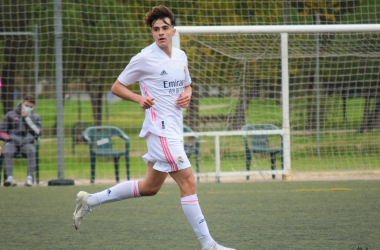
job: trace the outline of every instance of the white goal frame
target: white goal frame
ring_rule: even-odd
[[[281,58],[282,92],[282,116],[283,118],[282,129],[278,130],[244,131],[218,131],[206,132],[184,133],[184,137],[192,136],[196,135],[201,136],[210,136],[215,138],[215,172],[194,174],[198,177],[215,177],[218,183],[221,177],[226,176],[237,176],[282,174],[284,180],[291,180],[291,159],[290,154],[291,150],[290,139],[289,100],[289,80],[288,57],[288,33],[311,33],[334,32],[380,32],[380,24],[341,24],[339,25],[296,25],[242,26],[179,26],[175,27],[176,33],[173,37],[173,47],[180,48],[180,35],[189,34],[221,34],[274,33],[281,33]],[[220,163],[220,149],[219,140],[220,136],[233,136],[252,135],[255,134],[262,134],[269,135],[278,134],[283,136],[283,150],[284,168],[281,170],[255,171],[247,171],[221,172]]]

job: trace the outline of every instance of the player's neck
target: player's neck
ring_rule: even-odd
[[[170,45],[166,47],[158,47],[170,58],[171,58],[172,52],[172,46]]]

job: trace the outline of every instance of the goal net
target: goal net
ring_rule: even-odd
[[[185,145],[195,172],[201,181],[215,181],[216,176],[226,180],[265,179],[291,174],[292,179],[379,177],[379,137],[380,101],[377,94],[379,77],[379,32],[374,30],[348,31],[341,30],[313,32],[312,28],[299,32],[302,25],[336,27],[343,24],[348,25],[378,23],[379,4],[375,1],[281,1],[245,0],[201,1],[179,0],[174,1],[76,0],[48,1],[18,1],[2,0],[0,6],[0,37],[1,103],[0,118],[19,104],[27,93],[37,97],[35,112],[42,117],[43,134],[40,138],[39,159],[40,184],[57,177],[59,159],[64,158],[64,177],[88,184],[91,177],[91,164],[89,146],[83,139],[83,130],[91,125],[115,126],[123,130],[129,138],[129,178],[140,179],[145,175],[146,167],[141,157],[147,150],[145,139],[137,137],[144,119],[144,112],[137,104],[119,99],[110,92],[110,88],[132,57],[154,41],[148,28],[142,23],[143,15],[161,3],[173,11],[180,40],[176,43],[188,56],[193,92],[191,104],[184,112]],[[94,170],[95,182],[115,182],[114,158],[110,157],[97,157]],[[17,181],[25,182],[27,159],[15,159],[14,176]],[[199,34],[183,33],[187,26],[213,26],[211,32]],[[56,70],[56,41],[61,38],[62,69]],[[127,179],[126,160],[121,156],[119,164],[120,181]],[[116,136],[111,142],[115,150],[124,150],[126,142]],[[237,28],[253,25],[262,31],[235,33]],[[281,46],[281,32],[287,32],[286,61]],[[214,32],[218,28],[231,26],[235,29],[228,33]],[[268,32],[268,26],[283,25],[284,29]],[[134,93],[141,94],[137,83],[129,87]],[[58,23],[60,13],[62,34],[56,28]],[[57,103],[57,95],[63,97],[63,104]],[[61,82],[63,91],[57,90],[57,82]],[[63,143],[63,151],[58,149],[58,143]],[[284,78],[289,86],[284,89]],[[63,126],[63,134],[57,132]],[[60,2],[60,8],[54,5]]]
[[[272,173],[264,170],[285,168],[287,170],[286,151],[290,146],[291,170],[293,178],[348,178],[378,175],[379,148],[377,141],[379,122],[377,111],[377,89],[379,77],[377,70],[379,63],[379,27],[371,26],[344,26],[329,27],[339,32],[332,32],[322,26],[287,27],[270,26],[266,27],[253,27],[250,34],[238,30],[245,27],[224,27],[219,27],[217,32],[214,27],[178,27],[181,38],[181,48],[187,52],[189,59],[189,68],[195,81],[193,85],[195,98],[185,120],[187,124],[197,131],[219,131],[240,130],[250,124],[260,130],[271,124],[284,130],[284,119],[290,118],[290,144],[284,144],[283,137],[276,135],[268,136],[269,146],[264,140],[268,140],[262,135],[254,135],[249,138],[243,134],[232,136],[228,132],[220,134],[220,160],[215,158],[217,154],[212,150],[208,153],[202,150],[202,170],[206,166],[212,171],[214,161],[220,161],[217,165],[221,172],[226,171],[225,176],[244,175],[239,171],[248,170],[255,171],[256,178],[270,178]],[[287,60],[281,60],[281,33],[287,32]],[[201,133],[204,145],[212,145],[216,133]],[[288,70],[289,84],[288,93],[284,93],[284,64]],[[284,114],[284,105],[289,105],[289,114]],[[273,164],[276,157],[271,155],[278,149],[277,163]],[[289,103],[283,103],[284,94],[289,98]],[[368,28],[373,32],[356,32]],[[338,31],[351,29],[351,33]],[[272,27],[278,33],[270,33]],[[214,176],[210,173],[202,176]],[[254,28],[261,29],[264,34]]]

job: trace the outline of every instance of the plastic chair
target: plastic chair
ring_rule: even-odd
[[[94,125],[90,122],[77,122],[73,125],[71,133],[72,135],[72,153],[74,156],[75,152],[75,145],[79,143],[80,141],[84,141],[83,135],[83,131],[88,127],[89,127]]]
[[[35,145],[36,149],[36,163],[35,172],[34,172],[36,184],[39,184],[39,154],[40,138],[37,138],[36,141]],[[1,182],[1,178],[3,166],[4,156],[2,153],[0,156],[0,184]],[[26,158],[27,158],[27,155],[23,153],[19,152],[20,153],[16,153],[13,158],[19,159]],[[5,169],[4,172],[4,176],[3,181],[5,182],[6,178],[7,180],[7,176],[5,173]],[[34,183],[34,180],[33,181]]]
[[[268,137],[268,135],[243,135],[245,146],[246,166],[246,170],[249,171],[252,157],[251,153],[269,153],[271,161],[271,169],[275,171],[275,167],[276,157],[277,153],[281,153],[282,170],[284,166],[283,161],[283,139],[281,135],[279,135],[281,138],[281,148],[270,148]],[[279,128],[272,124],[247,124],[242,127],[241,131],[260,130],[279,130]],[[249,145],[249,137],[252,137],[251,145]],[[272,179],[275,179],[275,175],[272,175]],[[249,176],[247,176],[246,179],[249,180]]]
[[[119,182],[119,161],[120,157],[125,156],[127,179],[128,180],[130,179],[129,170],[129,147],[130,141],[128,136],[120,129],[116,127],[108,126],[94,126],[92,127],[88,127],[84,132],[84,140],[88,143],[90,150],[91,179],[91,183],[94,183],[95,177],[95,173],[96,157],[106,156],[110,156],[114,158],[115,174],[116,178],[116,182]],[[112,145],[112,136],[117,136],[125,140],[125,150],[121,151],[114,151]]]
[[[199,173],[199,148],[200,142],[199,136],[191,136],[187,138],[192,138],[194,139],[194,143],[185,143],[184,146],[185,152],[188,157],[189,157],[192,155],[194,155],[196,164],[196,172]],[[188,127],[184,125],[183,126],[183,131],[184,133],[189,132],[194,132],[193,130]],[[197,177],[197,181],[199,181],[199,177]]]

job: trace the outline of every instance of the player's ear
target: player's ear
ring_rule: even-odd
[[[174,36],[176,32],[176,29],[174,28],[173,27],[173,31],[172,35]]]

